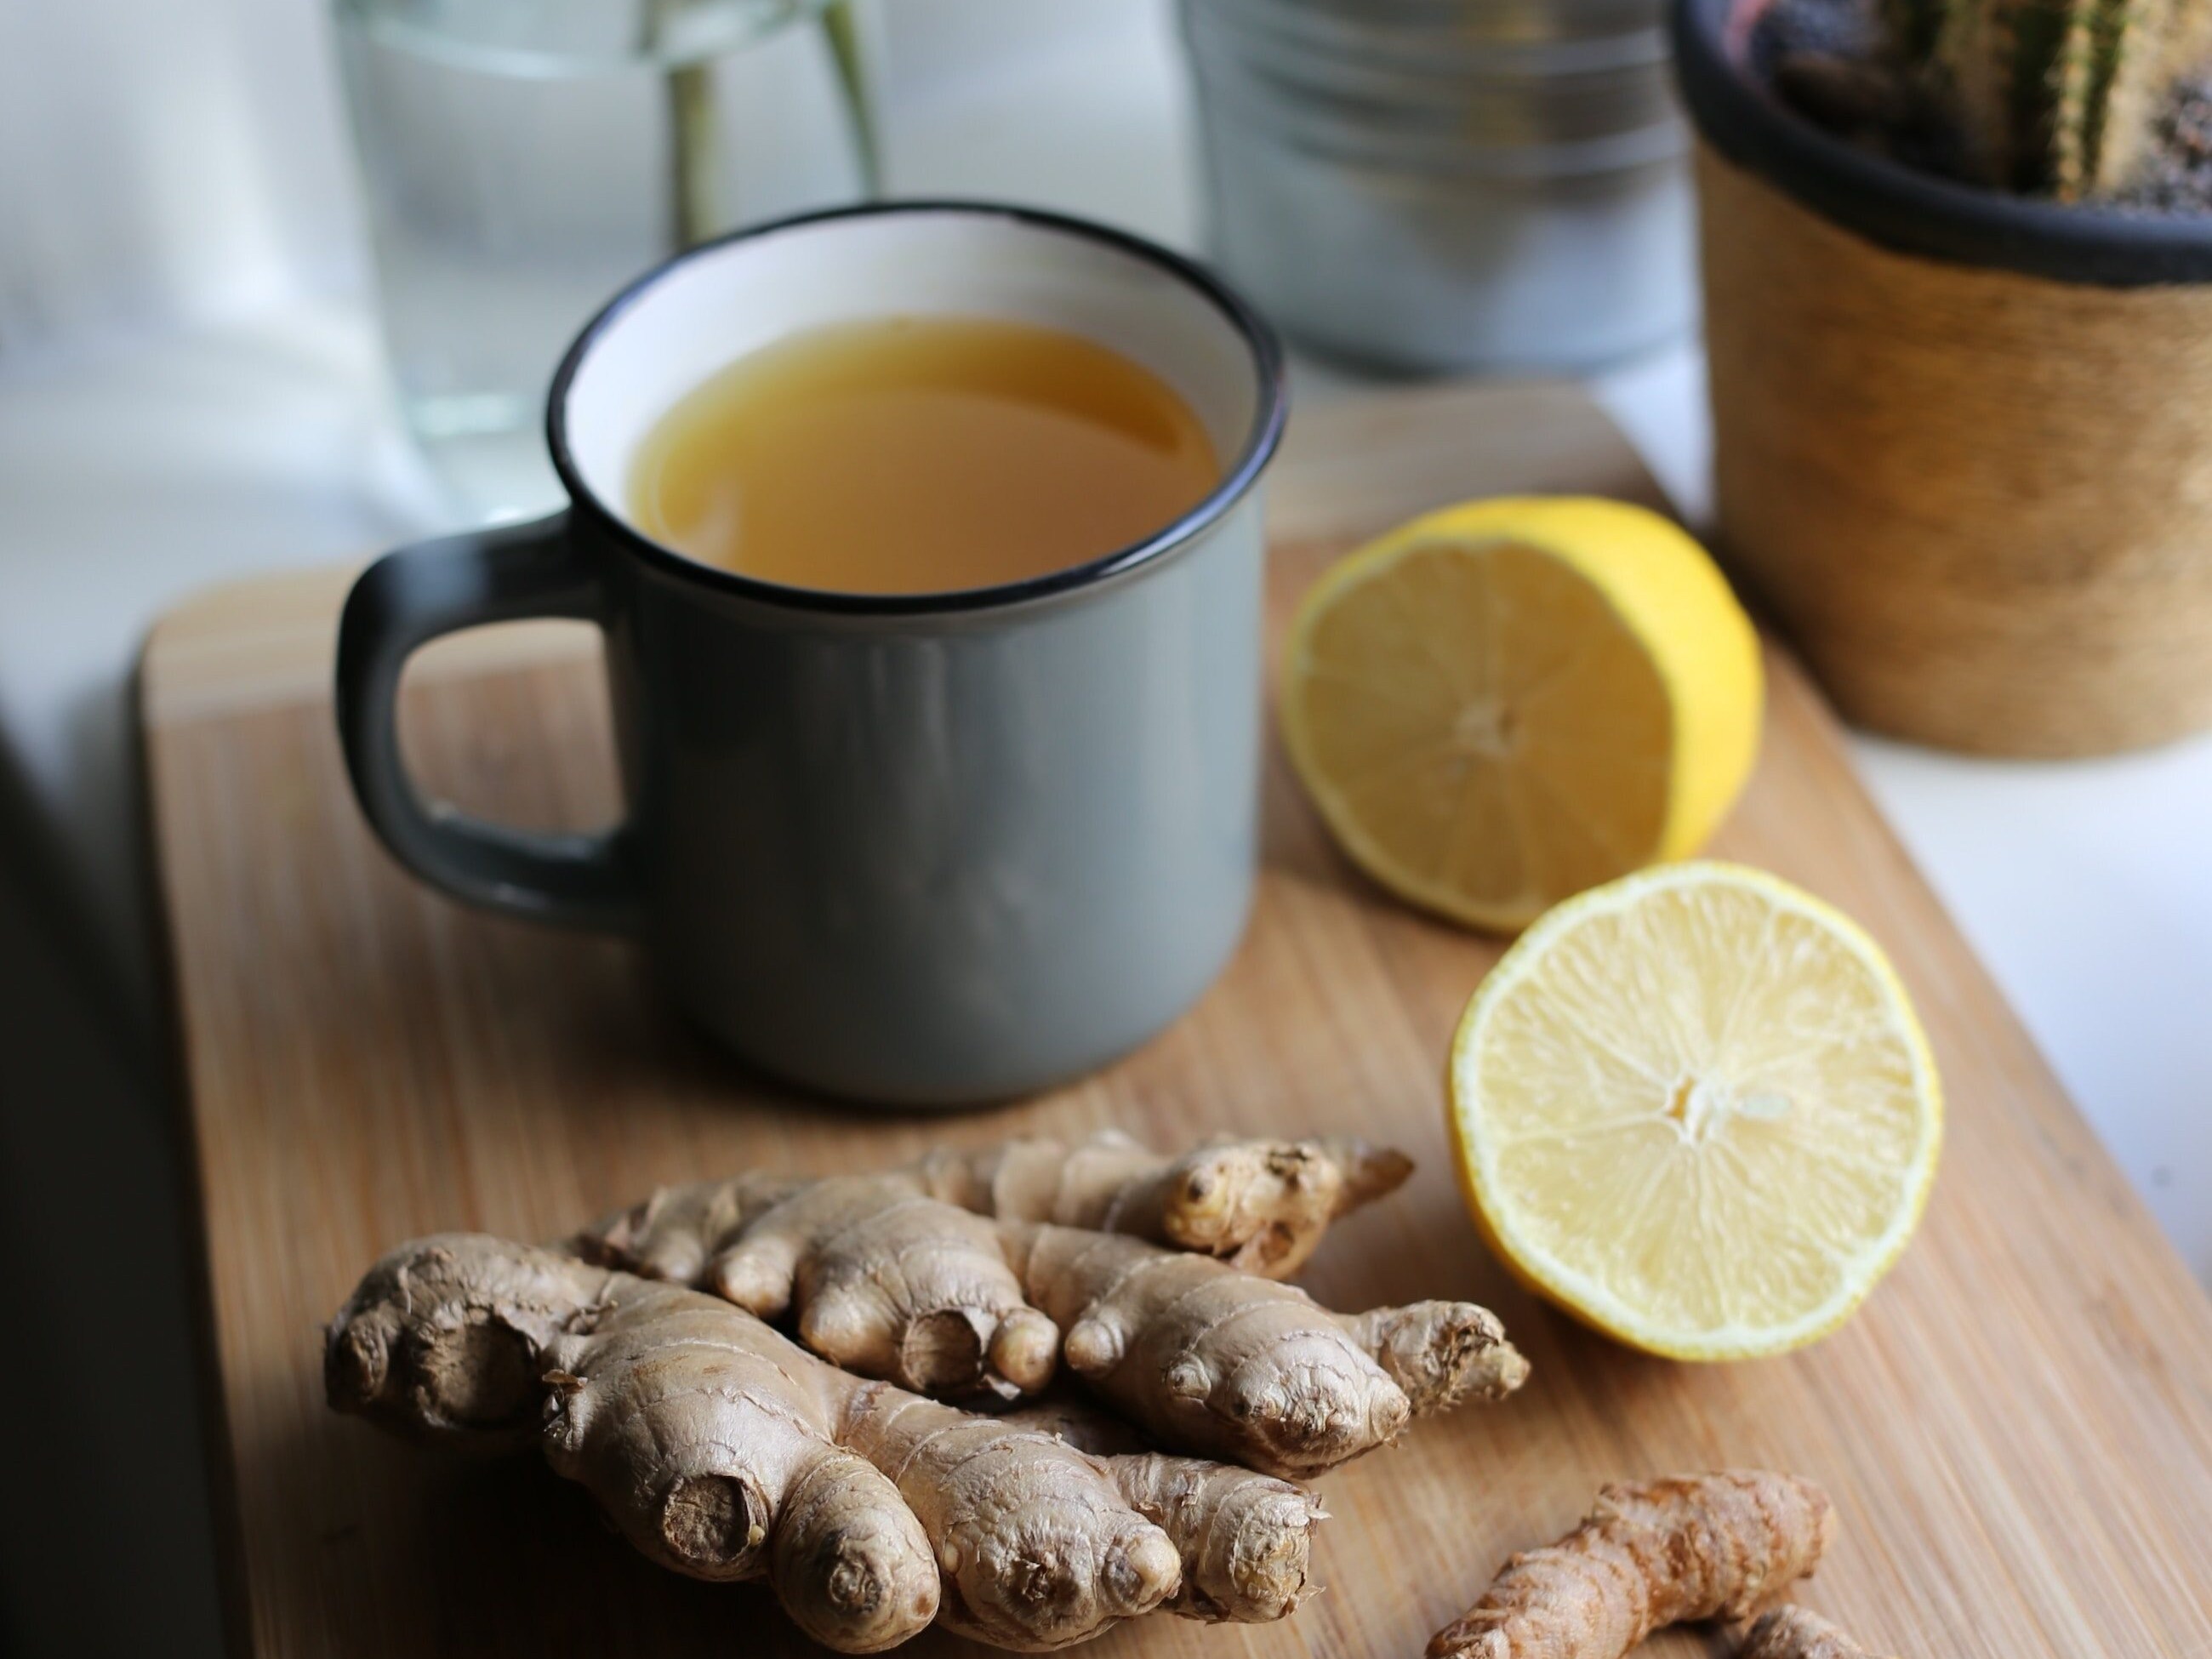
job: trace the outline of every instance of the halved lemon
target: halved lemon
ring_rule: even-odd
[[[1591,497],[1516,497],[1466,503],[1418,519],[1338,562],[1305,598],[1289,636],[1281,707],[1286,743],[1297,771],[1340,846],[1375,879],[1402,898],[1474,927],[1515,929],[1562,898],[1655,861],[1684,857],[1701,845],[1741,791],[1755,756],[1764,693],[1756,632],[1706,552],[1673,521],[1635,505]]]
[[[1545,915],[1513,945],[1474,993],[1455,1034],[1447,1069],[1451,1137],[1470,1211],[1485,1238],[1523,1280],[1586,1322],[1638,1348],[1685,1359],[1729,1359],[1779,1352],[1819,1338],[1846,1318],[1899,1256],[1923,1212],[1936,1167],[1942,1119],[1940,1085],[1925,1037],[1904,988],[1875,943],[1830,906],[1766,873],[1720,863],[1693,863],[1645,871],[1584,894]]]

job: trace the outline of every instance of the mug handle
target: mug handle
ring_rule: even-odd
[[[641,920],[641,894],[623,827],[599,834],[535,833],[495,825],[422,799],[407,774],[399,751],[395,702],[404,664],[416,648],[439,635],[485,624],[535,617],[568,617],[605,625],[608,596],[597,565],[571,534],[566,511],[532,523],[492,528],[416,544],[386,555],[359,576],[348,596],[340,621],[336,668],[336,711],[345,760],[358,802],[374,831],[398,861],[421,879],[466,902],[532,919],[604,931],[635,932]]]

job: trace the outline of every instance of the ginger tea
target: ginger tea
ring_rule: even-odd
[[[772,583],[876,595],[949,592],[1014,582],[1076,566],[1147,538],[1197,505],[1219,481],[1219,459],[1194,413],[1161,379],[1115,351],[1073,335],[1030,325],[983,319],[909,316],[836,325],[789,337],[739,360],[696,388],[664,416],[642,444],[630,477],[632,518],[648,536],[695,559]]]

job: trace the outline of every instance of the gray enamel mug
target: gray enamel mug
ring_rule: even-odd
[[[970,204],[890,204],[767,225],[684,253],[631,286],[586,328],[557,372],[547,414],[550,452],[572,505],[553,519],[404,548],[372,565],[349,595],[340,629],[336,702],[347,763],[365,816],[396,860],[456,898],[498,911],[636,937],[673,1000],[699,1024],[762,1068],[811,1088],[869,1102],[943,1105],[1009,1097],[1079,1075],[1139,1045],[1188,1008],[1227,962],[1247,918],[1256,860],[1263,544],[1258,485],[1285,420],[1279,349],[1250,308],[1197,265],[1121,233],[1055,216]],[[1095,562],[1005,586],[936,594],[863,595],[779,586],[696,562],[642,535],[623,512],[632,455],[663,411],[732,360],[802,329],[892,314],[959,314],[1036,323],[1097,341],[1152,370],[1184,398],[1226,460],[1216,489],[1177,523]],[[605,836],[537,835],[473,820],[420,797],[399,758],[394,697],[409,653],[443,633],[532,616],[584,618],[602,629],[626,817]]]

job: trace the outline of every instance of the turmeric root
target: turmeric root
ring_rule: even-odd
[[[1603,1488],[1595,1511],[1577,1530],[1553,1546],[1512,1558],[1472,1610],[1431,1639],[1428,1659],[1619,1659],[1660,1626],[1686,1620],[1746,1618],[1814,1568],[1833,1534],[1833,1510],[1823,1492],[1799,1477],[1761,1471],[1735,1471]]]
[[[1521,1384],[1528,1369],[1493,1315],[1474,1304],[1427,1303],[1347,1316],[1324,1310],[1297,1289],[1247,1276],[1211,1258],[1164,1250],[1140,1240],[1052,1225],[1008,1229],[1007,1249],[1030,1300],[1064,1330],[1066,1365],[1097,1395],[1161,1443],[1199,1455],[1216,1456],[1290,1480],[1305,1479],[1395,1439],[1413,1415],[1445,1409],[1471,1397],[1495,1401]]]
[[[330,1328],[325,1372],[331,1404],[418,1437],[506,1448],[526,1442],[542,1413],[541,1445],[555,1470],[586,1486],[636,1548],[670,1569],[709,1580],[765,1578],[802,1630],[843,1652],[872,1652],[902,1641],[931,1621],[1000,1646],[1032,1650],[1066,1645],[1162,1605],[1202,1618],[1277,1618],[1297,1604],[1319,1509],[1307,1492],[1247,1471],[1145,1454],[1095,1456],[1048,1429],[976,1417],[826,1365],[732,1304],[707,1295],[483,1236],[453,1235],[405,1246],[374,1267]]]
[[[1279,1275],[1301,1266],[1333,1218],[1401,1184],[1411,1166],[1402,1155],[1352,1139],[1225,1142],[1171,1159],[1109,1131],[1073,1148],[1050,1140],[1017,1140],[973,1153],[936,1152],[902,1170],[805,1182],[757,1174],[664,1190],[578,1235],[574,1249],[592,1261],[716,1292],[766,1320],[795,1313],[800,1341],[838,1366],[943,1399],[985,1395],[1010,1401],[1043,1388],[1057,1363],[1060,1332],[1030,1303],[1006,1259],[1010,1224],[1056,1222],[1127,1234]]]
[[[1738,1651],[1738,1659],[1875,1659],[1832,1621],[1795,1605],[1778,1607],[1760,1616],[1752,1626],[1743,1646]]]

